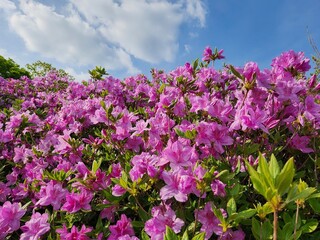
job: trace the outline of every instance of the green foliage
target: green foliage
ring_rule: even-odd
[[[19,65],[10,58],[7,59],[0,55],[0,76],[6,79],[7,78],[11,78],[18,79],[24,76],[30,77],[30,73],[25,69],[20,67]]]
[[[70,80],[74,80],[74,77],[72,76],[64,70],[62,69],[57,69],[50,64],[39,60],[35,62],[30,64],[27,64],[26,67],[30,73],[31,77],[33,78],[38,77],[42,77],[47,75],[48,73],[53,72],[58,73],[56,74],[60,77],[66,77]]]
[[[101,80],[103,79],[103,75],[104,76],[110,75],[106,72],[105,68],[104,68],[100,66],[97,66],[93,69],[88,71],[90,75],[93,80]]]

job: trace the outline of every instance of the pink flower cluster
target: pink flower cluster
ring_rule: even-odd
[[[59,235],[61,239],[128,239],[136,239],[142,230],[153,239],[162,239],[168,225],[175,233],[179,233],[190,224],[190,219],[198,219],[201,225],[198,230],[206,233],[206,240],[214,235],[226,239],[244,239],[244,232],[238,228],[223,232],[211,208],[211,201],[224,199],[227,193],[232,187],[218,177],[219,172],[211,172],[212,162],[222,162],[234,170],[245,171],[242,159],[256,159],[258,151],[270,153],[281,148],[284,153],[296,154],[298,160],[315,151],[313,142],[319,138],[320,120],[320,84],[312,77],[308,79],[305,74],[310,68],[309,61],[302,53],[286,52],[273,60],[271,69],[260,70],[256,63],[249,62],[243,68],[227,66],[219,71],[209,66],[209,62],[224,58],[221,51],[214,52],[208,47],[204,52],[202,66],[187,64],[176,69],[167,74],[153,69],[151,82],[143,75],[129,77],[121,81],[112,77],[99,81],[90,81],[83,83],[71,82],[52,74],[39,78],[4,79],[0,77],[0,166],[5,172],[0,184],[0,239],[18,231],[22,239],[38,239],[50,232]],[[178,207],[200,197],[201,204],[193,217],[183,219],[177,212]],[[135,215],[138,208],[149,216],[144,221],[144,227],[135,227],[131,222],[141,221],[141,214]],[[51,215],[61,219],[68,219],[69,223],[64,225],[51,219]],[[260,143],[255,151],[245,150],[254,143]],[[98,219],[108,228],[96,229]],[[23,209],[18,202],[31,204]],[[20,229],[22,216],[27,220]],[[85,215],[87,220],[82,221],[76,218]],[[122,201],[129,201],[128,207]]]

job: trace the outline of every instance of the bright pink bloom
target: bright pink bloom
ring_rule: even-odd
[[[229,135],[228,130],[230,130],[226,127],[222,125],[212,122],[208,123],[203,121],[198,124],[197,128],[196,128],[198,133],[196,138],[196,142],[198,145],[203,144],[210,146],[213,144],[214,148],[217,153],[222,154],[224,151],[223,146],[233,145],[233,140]]]
[[[139,155],[135,155],[131,160],[131,165],[133,165],[133,166],[129,173],[131,180],[134,181],[138,180],[138,179],[144,177],[142,176],[146,173],[151,177],[155,177],[158,172],[158,170],[155,165],[158,161],[158,156],[154,155],[150,155],[149,153],[145,152],[144,152]]]
[[[87,228],[84,224],[79,231],[76,226],[72,226],[70,234],[69,232],[65,225],[64,224],[62,229],[57,229],[56,232],[59,233],[60,237],[61,240],[69,240],[73,239],[80,240],[90,240],[90,239],[86,234],[92,231],[92,228]]]
[[[162,173],[162,177],[166,184],[165,186],[161,188],[160,192],[160,196],[162,200],[166,200],[171,198],[174,197],[177,201],[182,202],[186,202],[188,198],[188,194],[189,194],[194,190],[195,186],[195,181],[194,177],[183,173],[177,172],[169,172],[165,171]]]
[[[109,237],[108,236],[108,240],[117,240],[121,237],[126,235],[133,236],[135,234],[131,224],[131,220],[127,218],[125,214],[121,214],[121,219],[117,221],[116,225],[111,225],[109,228],[109,229],[111,233]]]
[[[8,201],[7,201],[3,204],[2,208],[0,205],[0,232],[5,233],[11,233],[19,229],[20,225],[20,220],[22,217],[26,212],[26,210],[21,208],[21,204],[19,203],[12,203]]]
[[[93,195],[92,193],[85,190],[83,190],[79,193],[71,193],[67,194],[66,198],[66,202],[61,208],[62,211],[67,211],[70,213],[74,213],[82,209],[85,210],[91,210],[91,208],[90,203],[93,197]]]
[[[117,206],[109,206],[107,207],[102,210],[101,210],[100,214],[100,218],[102,219],[106,218],[110,221],[113,221],[114,217],[114,214],[117,210]],[[107,200],[103,200],[103,204],[109,204],[109,202]]]
[[[169,142],[167,147],[163,150],[162,155],[158,163],[159,166],[162,166],[168,163],[170,163],[170,167],[175,170],[178,170],[179,168],[188,167],[192,166],[198,158],[197,154],[194,147],[192,147],[186,142],[182,142],[179,140],[173,143]]]
[[[295,135],[297,136],[294,136],[290,143],[291,146],[299,150],[304,153],[310,153],[315,151],[312,148],[308,147],[308,145],[310,142],[310,137],[306,136],[301,136]]]
[[[204,51],[203,54],[202,62],[203,61],[205,61],[210,62],[212,58],[213,55],[212,50],[209,46],[207,46]]]
[[[125,235],[124,235],[118,238],[118,240],[138,240],[140,239],[135,236],[131,236],[127,234]]]
[[[64,199],[67,192],[67,190],[62,188],[62,185],[59,183],[55,183],[55,182],[51,180],[46,186],[42,186],[39,193],[41,197],[37,203],[35,204],[38,205],[45,206],[52,205],[54,210],[58,210],[59,209],[61,205],[61,201]]]
[[[8,188],[6,184],[2,182],[0,182],[0,202],[5,202],[7,197],[11,191],[10,188]]]
[[[198,221],[202,224],[201,231],[206,233],[205,238],[206,240],[210,239],[214,232],[216,235],[220,235],[223,233],[222,228],[220,225],[221,222],[219,220],[214,214],[212,208],[211,202],[207,202],[203,210],[196,210],[195,214]],[[226,215],[224,212],[223,215]]]
[[[224,240],[244,240],[245,238],[245,234],[242,230],[238,230],[234,231],[230,229],[229,229],[221,235],[219,239]]]
[[[272,60],[272,62],[271,66],[277,71],[287,71],[292,72],[290,71],[294,70],[298,72],[307,72],[311,67],[309,63],[311,61],[305,57],[303,52],[299,52],[297,53],[292,50],[289,51],[283,53],[279,56]]]
[[[258,67],[257,63],[253,62],[248,62],[244,67],[242,74],[245,78],[246,82],[251,83],[260,75],[260,71]]]
[[[225,184],[219,180],[218,179],[214,179],[211,184],[212,185],[210,185],[214,195],[216,196],[225,197],[226,194],[225,189],[226,184]]]
[[[126,189],[125,189],[121,186],[117,184],[113,187],[112,188],[112,195],[114,196],[118,196],[116,197],[122,196],[125,192],[126,194]]]
[[[21,235],[20,240],[37,240],[44,234],[50,230],[50,225],[48,222],[48,217],[49,217],[47,213],[41,214],[37,212],[32,215],[30,220],[26,222],[24,226],[21,227],[21,228],[24,233]]]
[[[184,224],[183,220],[177,218],[175,212],[171,209],[170,205],[159,205],[161,206],[153,207],[152,210],[152,218],[148,220],[145,224],[145,230],[147,234],[151,237],[151,240],[162,240],[164,234],[166,230],[166,226],[170,227],[176,233],[180,233],[181,229]]]
[[[147,128],[148,122],[149,121],[139,120],[140,121],[136,122],[136,126],[131,128],[131,130],[136,131],[132,133],[132,136],[140,135],[141,134],[145,131],[151,130],[149,129],[151,128]]]

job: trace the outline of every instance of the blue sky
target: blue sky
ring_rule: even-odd
[[[308,41],[308,30],[317,45],[320,46],[320,0],[271,0],[267,1],[251,0],[139,0],[37,0],[0,0],[0,27],[1,31],[0,46],[0,55],[14,59],[20,66],[40,60],[50,63],[58,68],[63,68],[79,80],[90,78],[87,71],[98,65],[105,67],[110,74],[119,78],[142,73],[148,76],[151,68],[163,69],[168,71],[202,56],[203,49],[207,46],[224,50],[225,59],[215,66],[218,68],[224,63],[240,66],[249,61],[256,61],[261,68],[268,68],[273,58],[287,50],[303,51],[309,59],[314,52]]]

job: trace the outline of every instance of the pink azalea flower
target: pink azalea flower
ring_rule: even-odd
[[[36,204],[37,205],[45,206],[52,205],[54,210],[58,210],[59,209],[61,205],[61,201],[64,199],[67,192],[67,190],[62,188],[62,185],[59,183],[55,183],[55,182],[51,180],[46,186],[42,186],[40,190],[40,194],[41,198],[39,200]]]
[[[22,217],[26,212],[26,210],[22,208],[20,203],[12,203],[8,201],[7,201],[3,204],[2,208],[0,205],[0,232],[12,233],[13,232],[19,229],[20,225],[20,220]]]
[[[278,70],[282,71],[287,70],[285,71],[290,71],[293,69],[297,71],[298,72],[306,72],[311,68],[310,63],[309,65],[310,60],[304,57],[304,53],[303,52],[299,52],[297,53],[292,50],[283,53],[279,56],[272,60],[272,62],[271,66]]]
[[[209,46],[207,46],[204,51],[203,54],[202,62],[203,61],[205,61],[210,62],[212,58],[213,55],[212,50]]]
[[[135,236],[131,236],[127,234],[126,235],[119,237],[118,240],[138,240],[140,239]]]
[[[207,202],[203,210],[196,210],[195,215],[196,213],[196,217],[201,224],[202,224],[201,231],[206,233],[205,238],[206,240],[210,239],[214,232],[216,235],[220,235],[223,233],[222,228],[220,225],[221,224],[219,220],[214,214],[212,208],[211,202]],[[223,214],[226,218],[226,215],[223,211]]]
[[[100,214],[100,218],[102,219],[106,218],[110,221],[113,221],[114,217],[114,214],[117,210],[117,206],[111,206],[107,207],[102,210],[101,210]],[[107,200],[103,200],[103,204],[109,204],[109,202]]]
[[[125,189],[121,186],[117,184],[116,185],[112,187],[112,194],[113,196],[117,196],[117,197],[121,196],[126,193],[126,189]]]
[[[24,233],[21,235],[20,240],[36,240],[38,239],[44,234],[50,230],[50,225],[48,222],[48,217],[49,217],[47,213],[41,214],[37,212],[32,215],[30,220],[26,222],[24,226],[21,227],[21,229]]]
[[[57,229],[56,232],[60,235],[60,239],[63,240],[77,239],[78,240],[90,240],[90,239],[86,234],[92,231],[92,228],[87,228],[84,224],[79,231],[76,226],[72,226],[70,234],[69,232],[65,225],[64,224],[62,229]]]
[[[310,153],[315,151],[312,148],[308,147],[308,145],[310,141],[310,137],[306,136],[301,136],[295,135],[297,136],[294,136],[290,143],[291,146],[299,150],[304,153]]]
[[[177,218],[175,212],[171,209],[170,205],[159,205],[161,206],[153,207],[152,210],[152,218],[148,220],[145,224],[145,230],[147,234],[151,237],[151,240],[162,240],[165,232],[166,230],[166,226],[170,227],[175,233],[180,233],[181,229],[184,224],[183,220]]]
[[[244,240],[245,238],[245,234],[242,230],[238,230],[234,231],[230,229],[229,229],[221,235],[219,239],[224,240]]]
[[[0,202],[5,202],[7,197],[11,191],[10,188],[8,188],[6,184],[2,182],[0,182]]]
[[[175,170],[179,169],[181,167],[189,167],[193,165],[198,158],[197,154],[194,147],[192,147],[187,143],[183,143],[179,140],[173,143],[168,143],[168,146],[163,150],[162,155],[157,165],[162,166],[168,163],[170,163],[170,167]]]
[[[216,196],[225,197],[226,194],[225,189],[226,184],[225,184],[219,180],[218,179],[214,179],[211,184],[212,185],[210,185],[214,195]]]
[[[147,128],[148,122],[149,121],[139,120],[140,121],[136,122],[136,126],[131,128],[131,130],[135,131],[132,134],[132,136],[140,135],[141,134],[145,131],[151,130],[149,129],[151,128]]]
[[[116,225],[111,225],[109,228],[109,229],[111,233],[109,237],[108,236],[108,240],[117,240],[121,237],[126,236],[124,235],[134,236],[134,231],[131,224],[131,220],[127,218],[125,214],[121,214],[121,219],[117,221]]]
[[[66,211],[70,213],[74,213],[82,209],[85,210],[91,210],[91,208],[90,203],[93,197],[93,194],[85,190],[83,190],[79,193],[68,193],[66,197],[66,202],[61,208],[62,211]]]
[[[203,121],[198,124],[197,128],[196,128],[198,133],[196,139],[196,143],[200,145],[200,144],[204,144],[211,147],[212,142],[214,147],[214,148],[217,153],[222,154],[224,151],[223,146],[233,145],[233,139],[230,137],[228,132],[228,128],[222,125],[215,123],[216,122],[208,123]]]
[[[177,172],[169,172],[165,171],[162,173],[162,177],[166,184],[165,186],[160,189],[160,196],[162,200],[166,200],[171,198],[174,197],[177,201],[182,202],[186,202],[188,198],[188,194],[190,194],[195,187],[195,181],[193,177],[189,175]]]
[[[251,62],[247,62],[245,66],[242,73],[246,80],[246,82],[247,82],[251,83],[254,79],[254,75],[256,78],[260,75],[260,71],[258,67],[257,63]]]
[[[135,155],[131,160],[131,165],[133,165],[129,173],[131,180],[134,181],[139,180],[137,179],[142,178],[145,173],[146,173],[151,177],[155,177],[158,172],[157,168],[155,166],[158,161],[158,156],[154,155],[152,155],[148,154],[150,153],[144,152],[139,155]]]

